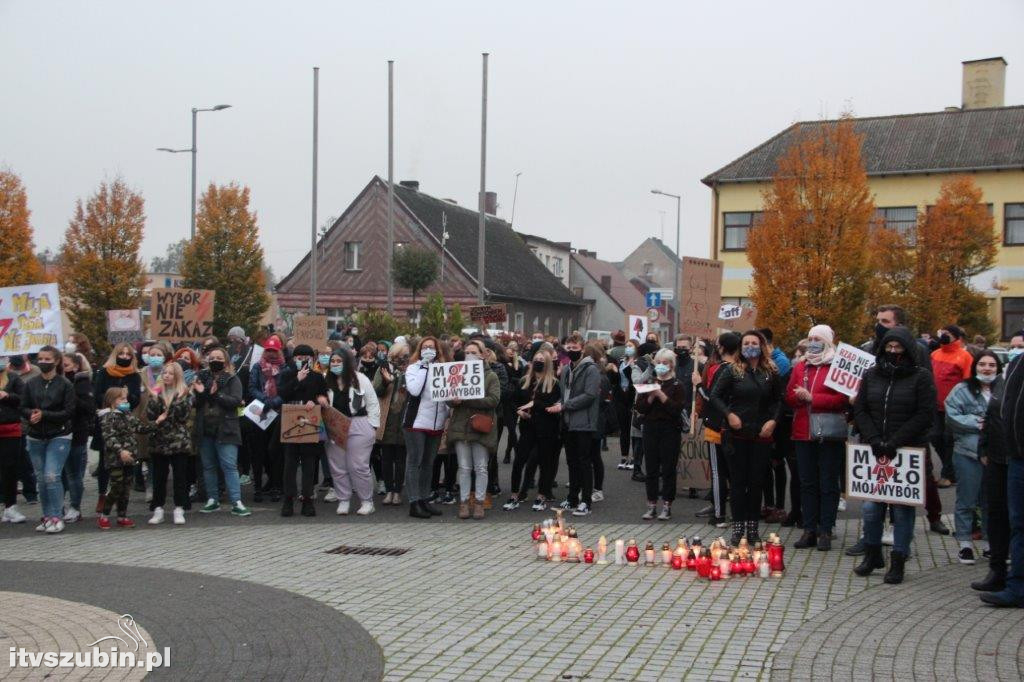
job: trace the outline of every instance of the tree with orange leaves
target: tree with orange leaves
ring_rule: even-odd
[[[144,201],[141,195],[129,188],[123,179],[117,178],[111,183],[102,182],[97,192],[84,203],[78,199],[74,216],[69,223],[59,257],[61,298],[75,331],[86,334],[99,353],[107,351],[106,310],[140,308],[145,281],[143,264],[139,256],[145,222]]]
[[[831,326],[839,339],[855,343],[864,324],[872,264],[869,249],[869,228],[875,208],[861,157],[862,138],[854,132],[851,119],[843,117],[840,121],[819,123],[800,136],[779,161],[772,184],[763,191],[763,218],[750,232],[746,253],[753,268],[752,296],[760,324],[773,328],[778,345],[787,349],[794,347],[812,325],[823,323]]]
[[[45,282],[44,270],[34,252],[33,233],[29,220],[30,212],[27,206],[27,195],[20,179],[16,174],[8,170],[0,170],[0,287]]]

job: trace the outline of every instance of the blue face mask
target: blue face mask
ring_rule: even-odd
[[[983,375],[979,373],[976,376],[977,380],[983,384],[990,384],[994,382],[997,377],[997,374],[989,375]]]
[[[749,359],[753,359],[761,357],[761,348],[754,346],[747,346],[742,348],[742,354],[744,358]]]
[[[117,409],[123,413],[126,413],[130,411],[131,407],[129,402],[122,402],[117,405]]]
[[[330,372],[336,376],[340,376],[344,373],[345,369],[343,365],[336,365],[330,367]]]
[[[1008,352],[1008,360],[1012,360],[1024,353],[1024,348],[1010,348]]]
[[[194,370],[190,369],[185,369],[187,370],[183,370],[184,379],[187,384],[191,384],[194,380],[196,374]]]
[[[161,369],[164,365],[165,361],[162,356],[147,356],[146,359],[148,366],[155,370]]]
[[[825,347],[824,342],[818,341],[810,341],[807,345],[807,352],[815,355],[820,354],[824,351]]]
[[[670,366],[662,364],[658,364],[654,366],[656,374],[660,377],[666,375],[670,370]]]
[[[632,346],[627,346],[624,351],[624,355],[627,357],[631,357],[635,356],[636,352],[636,349]]]
[[[319,364],[323,367],[328,367],[330,360],[330,354],[322,354],[318,356]]]

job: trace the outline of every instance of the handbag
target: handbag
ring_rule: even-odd
[[[494,420],[492,416],[479,413],[471,415],[469,422],[470,426],[476,433],[487,434],[492,431],[494,424]]]
[[[810,403],[808,404],[809,424],[809,434],[812,441],[822,442],[827,441],[845,441],[848,437],[848,425],[845,414],[831,412],[813,413]],[[805,367],[805,373],[803,378],[804,388],[809,390],[807,376]]]

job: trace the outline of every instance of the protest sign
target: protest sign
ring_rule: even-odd
[[[0,288],[0,356],[6,356],[38,352],[44,346],[60,347],[63,340],[63,332],[58,288],[58,284],[33,284],[19,286]]]
[[[879,464],[870,445],[848,443],[847,448],[846,476],[847,484],[846,497],[886,503],[921,506],[925,504],[925,450],[920,448],[898,448],[895,457],[886,464]]]
[[[472,306],[469,310],[471,321],[483,324],[506,322],[508,318],[507,313],[507,306],[503,304]]]
[[[322,417],[329,436],[334,443],[343,448],[347,447],[347,440],[352,420],[341,412],[334,408],[329,406],[321,407]]]
[[[634,389],[636,394],[643,394],[654,391],[660,388],[660,385],[656,383],[649,383],[647,384],[635,384]]]
[[[644,344],[649,328],[649,321],[647,315],[627,315],[627,320],[628,338],[637,340],[639,344]]]
[[[244,416],[248,418],[262,430],[266,430],[276,417],[278,413],[271,409],[264,411],[265,404],[261,401],[257,400],[253,400],[245,409]]]
[[[282,444],[297,443],[317,443],[319,436],[319,426],[321,418],[320,409],[316,408],[309,410],[303,405],[294,405],[284,404],[282,408],[282,418],[280,440]]]
[[[840,343],[837,348],[827,376],[824,385],[848,396],[853,396],[858,392],[863,375],[867,370],[875,364],[875,358],[872,354],[845,343]]]
[[[682,440],[677,469],[677,488],[711,489],[712,485],[712,476],[708,449],[702,441],[687,438]]]
[[[483,398],[485,394],[484,377],[484,365],[480,360],[473,361],[442,363],[436,363],[429,365],[429,380],[430,396],[432,400],[445,402],[454,399],[466,400]]]
[[[723,273],[723,263],[719,261],[689,257],[682,257],[681,318],[679,325],[679,333],[707,337],[715,336],[716,329],[720,326],[718,316],[721,305],[721,293]]]
[[[294,346],[307,345],[317,351],[326,347],[328,338],[327,325],[327,316],[321,315],[305,315],[293,317],[293,338]]]
[[[196,341],[213,335],[213,323],[215,292],[211,290],[173,288],[158,288],[152,290],[151,301],[151,334],[154,339],[171,342]]]
[[[741,332],[756,328],[757,318],[757,310],[752,307],[744,305],[729,305],[727,304],[720,307],[717,325],[718,329],[725,329],[732,331]]]
[[[141,317],[141,311],[137,309],[124,309],[120,310],[107,310],[107,334],[108,340],[111,344],[126,343],[133,343],[143,341],[145,337]]]

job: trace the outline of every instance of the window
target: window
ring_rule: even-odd
[[[560,317],[558,320],[558,337],[561,338],[563,337],[563,329],[564,319]]]
[[[1024,203],[1008,203],[1004,205],[1004,244],[1009,245],[1024,245]]]
[[[875,214],[875,219],[884,223],[885,228],[897,232],[906,238],[908,245],[912,246],[916,245],[916,229],[918,217],[918,212],[915,206],[908,207],[897,207],[877,208]]]
[[[525,333],[525,316],[523,312],[516,312],[514,318],[515,331]]]
[[[651,277],[653,270],[653,262],[646,261],[642,263],[643,275],[646,277]]]
[[[550,333],[550,319],[551,318],[547,317],[544,320],[544,324],[543,329],[546,334]]]
[[[345,242],[344,248],[345,260],[345,271],[357,271],[361,269],[361,242]]]
[[[747,297],[722,297],[721,301],[722,305],[736,305],[748,307],[752,307],[752,299]]]
[[[723,216],[724,222],[724,242],[723,251],[738,251],[746,249],[750,230],[760,220],[761,212],[724,212]]]
[[[551,259],[550,255],[545,255],[544,258],[544,262],[546,267],[550,270],[551,268]]]
[[[554,275],[558,277],[562,277],[563,273],[563,259],[559,257],[555,257],[553,261],[553,266],[552,271]]]
[[[1001,300],[1002,306],[1002,326],[1001,324],[1002,340],[1008,340],[1017,331],[1024,328],[1024,298],[1003,297]]]
[[[343,326],[347,320],[346,310],[337,308],[332,309],[328,308],[326,311],[328,326],[328,333],[335,331],[336,327],[340,322]]]

